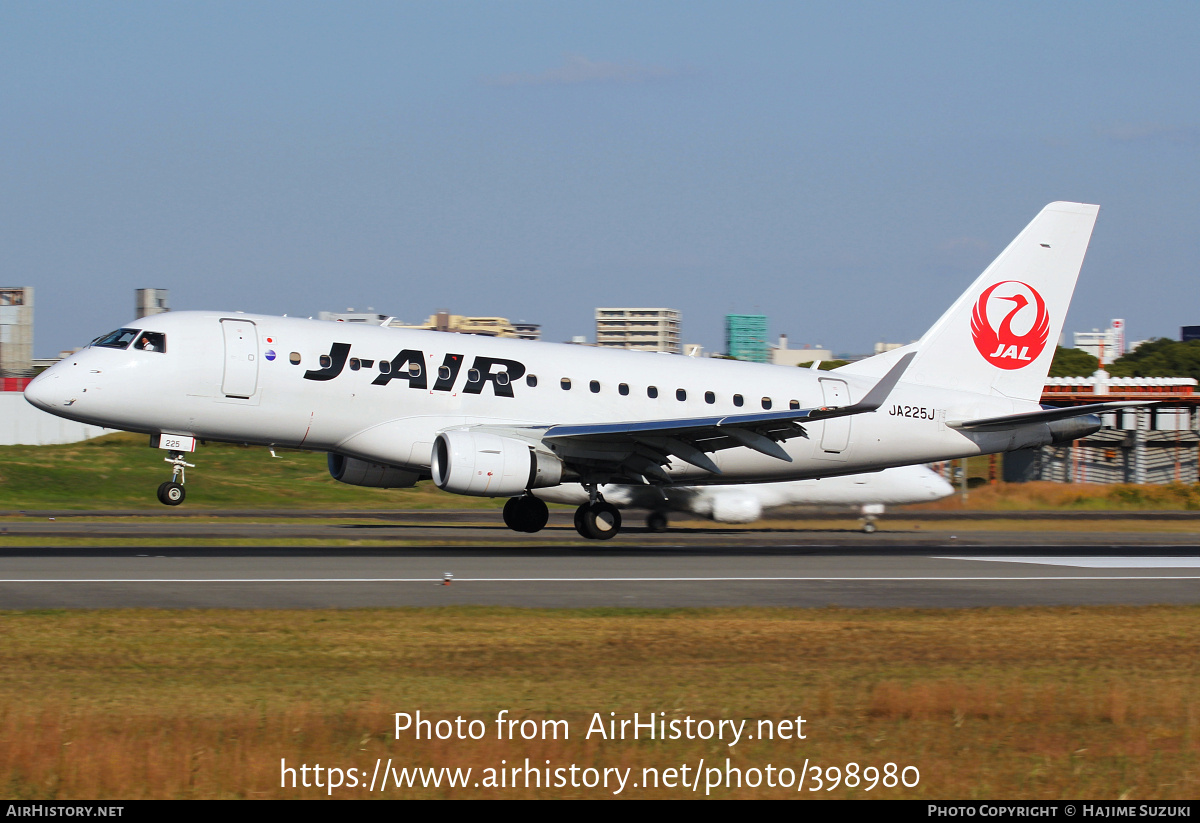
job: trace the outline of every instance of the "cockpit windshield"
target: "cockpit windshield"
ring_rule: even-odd
[[[141,330],[139,329],[122,328],[95,339],[91,345],[101,347],[120,349],[127,349],[131,343]]]
[[[162,353],[166,353],[166,335],[158,332],[146,331],[139,337],[134,345],[135,350],[149,351]]]

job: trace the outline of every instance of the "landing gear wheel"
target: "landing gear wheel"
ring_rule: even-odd
[[[585,538],[603,540],[614,538],[620,530],[622,517],[619,510],[613,505],[603,501],[581,505],[577,510],[575,519],[577,531]]]
[[[656,511],[650,513],[647,518],[646,525],[648,530],[652,532],[659,533],[667,531],[668,527],[668,518],[666,513]]]
[[[173,506],[178,505],[184,501],[186,495],[184,485],[169,481],[163,483],[158,487],[157,496],[160,502],[164,504]]]
[[[873,533],[878,529],[874,522],[868,521],[863,523],[862,530],[863,532],[868,534]]]
[[[529,533],[534,533],[543,529],[548,521],[549,515],[548,508],[544,501],[532,495],[526,495],[521,497],[510,498],[506,503],[503,510],[503,515],[506,526],[515,531]]]

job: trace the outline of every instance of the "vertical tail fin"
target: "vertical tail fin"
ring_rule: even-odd
[[[918,353],[903,379],[910,382],[1035,401],[1039,400],[1099,210],[1099,206],[1057,201],[1046,206],[942,316],[917,343],[853,365],[845,370],[867,374],[882,373],[895,359],[911,351]]]

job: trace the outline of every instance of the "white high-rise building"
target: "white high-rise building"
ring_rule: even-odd
[[[16,377],[28,376],[33,369],[33,287],[0,287],[0,375]]]
[[[168,303],[168,290],[162,289],[147,288],[136,290],[136,301],[135,310],[137,319],[170,311]]]
[[[600,347],[675,353],[681,353],[680,311],[667,308],[616,308],[606,307],[595,309],[596,327],[596,345]]]
[[[1082,350],[1099,359],[1102,364],[1109,364],[1126,353],[1125,334],[1125,323],[1123,319],[1113,319],[1109,328],[1103,331],[1094,328],[1092,332],[1075,332],[1073,336],[1074,340],[1074,347]]]

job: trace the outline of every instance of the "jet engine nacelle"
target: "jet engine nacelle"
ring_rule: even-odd
[[[392,466],[366,461],[333,453],[328,453],[328,466],[331,476],[337,481],[358,486],[385,488],[403,488],[413,486],[419,478],[418,474]]]
[[[528,489],[555,486],[561,482],[563,470],[562,462],[554,455],[536,449],[526,442],[489,433],[454,430],[439,434],[434,443],[431,459],[431,472],[435,484],[445,491],[466,495],[492,497],[509,497],[519,495]]]

